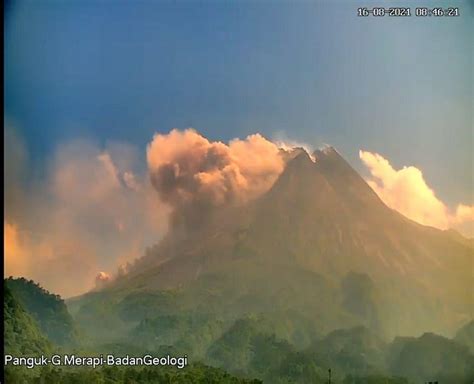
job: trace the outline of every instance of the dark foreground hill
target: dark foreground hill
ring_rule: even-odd
[[[441,383],[451,384],[472,383],[474,379],[474,355],[469,352],[468,348],[452,340],[447,339],[441,336],[430,333],[426,333],[418,338],[396,338],[392,344],[388,355],[391,372],[399,376],[409,377],[415,382],[438,381]]]
[[[258,377],[267,383],[327,383],[328,371],[331,370],[333,383],[346,384],[406,384],[431,380],[451,384],[469,384],[474,378],[474,357],[466,346],[437,335],[427,333],[418,338],[400,336],[390,343],[385,342],[374,332],[364,327],[337,330],[316,339],[308,347],[300,348],[275,335],[282,332],[281,323],[258,316],[247,317],[238,320],[226,328],[221,320],[181,315],[181,317],[164,317],[142,321],[128,340],[113,344],[85,344],[78,348],[62,351],[84,356],[94,356],[111,353],[117,356],[141,356],[146,353],[156,356],[167,354],[181,355],[184,351],[191,351],[195,345],[210,345],[202,350],[201,358],[214,368],[195,361],[183,369],[168,367],[117,367],[83,368],[45,367],[30,369],[7,366],[5,372],[6,383],[23,384],[35,383],[78,384],[103,383],[117,384],[144,383],[199,383],[258,384],[260,380],[245,377]],[[44,354],[59,353],[59,346],[49,341],[39,328],[36,321],[11,292],[8,283],[4,285],[5,293],[4,310],[5,326],[4,341],[5,351],[16,356],[37,356]],[[154,350],[147,349],[158,344],[156,340],[162,341],[161,347]],[[190,330],[197,326],[200,332],[193,334]],[[465,334],[465,327],[457,333]],[[229,375],[222,367],[234,373]],[[222,331],[213,333],[210,329]]]
[[[4,345],[5,353],[17,357],[31,357],[38,358],[43,355],[48,357],[54,354],[75,354],[79,356],[98,356],[110,353],[119,356],[129,354],[133,356],[141,356],[150,352],[143,348],[134,348],[130,345],[101,345],[86,343],[76,340],[71,344],[71,335],[76,335],[75,325],[60,296],[49,293],[31,280],[9,278],[4,281]],[[210,367],[199,363],[194,363],[182,369],[165,366],[154,367],[150,366],[134,367],[104,366],[93,369],[50,366],[30,368],[9,365],[4,368],[5,383],[10,384],[94,384],[98,383],[121,384],[141,383],[168,384],[208,383],[223,384],[259,384],[261,380],[240,378],[231,375],[222,369]],[[61,332],[56,333],[53,326],[57,326]],[[66,328],[71,334],[65,333]]]
[[[76,345],[78,336],[74,324],[73,320],[67,309],[65,302],[60,297],[47,291],[33,281],[22,278],[9,278],[4,281],[4,285],[21,304],[24,309],[34,318],[40,329],[47,337],[52,342],[58,345],[65,346],[71,346]]]
[[[6,354],[30,356],[51,352],[52,348],[51,344],[43,334],[39,328],[37,323],[33,317],[28,313],[17,299],[12,293],[8,285],[4,281],[4,348]]]

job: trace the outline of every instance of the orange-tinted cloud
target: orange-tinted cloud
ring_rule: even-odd
[[[474,221],[474,206],[470,206],[462,204],[459,204],[457,207],[455,216],[455,220],[456,220],[460,223],[468,222],[469,221]]]
[[[8,270],[10,275],[17,275],[22,273],[26,270],[27,266],[27,254],[20,239],[20,235],[17,226],[10,223],[4,221],[4,267],[7,272]]]
[[[114,273],[119,266],[140,257],[147,246],[155,244],[166,233],[168,209],[159,199],[149,180],[146,170],[142,172],[136,171],[132,159],[134,150],[125,144],[109,144],[103,149],[87,141],[76,140],[60,145],[52,159],[44,180],[33,179],[27,162],[26,169],[30,179],[25,183],[17,185],[13,182],[6,187],[21,190],[22,195],[12,194],[4,201],[9,210],[4,219],[5,225],[4,236],[7,246],[5,250],[5,275],[24,276],[38,281],[48,289],[66,296],[82,293],[94,286],[97,273],[104,270]],[[6,158],[6,167],[15,162]],[[10,180],[17,180],[12,170]]]
[[[276,145],[257,134],[249,136],[244,140],[234,139],[227,144],[209,141],[193,130],[180,131],[174,130],[166,135],[155,135],[147,150],[148,170],[138,171],[136,150],[125,144],[110,143],[103,149],[89,141],[76,140],[60,144],[49,162],[50,166],[42,181],[32,177],[34,170],[28,159],[26,147],[11,126],[5,147],[10,150],[5,155],[8,197],[4,200],[9,212],[3,217],[6,224],[4,234],[7,245],[5,253],[5,274],[28,277],[38,281],[48,289],[66,296],[78,294],[94,287],[98,270],[123,274],[128,263],[143,255],[145,248],[157,243],[166,231],[170,210],[188,204],[217,206],[226,203],[240,203],[257,196],[268,189],[283,169],[284,163]]]
[[[410,166],[398,170],[394,169],[388,160],[376,153],[361,150],[359,153],[360,158],[368,168],[372,176],[367,182],[387,205],[413,220],[422,224],[444,229],[462,226],[466,223],[474,220],[474,207],[461,204],[459,204],[455,212],[451,212],[449,208],[438,198],[432,188],[429,187],[424,179],[422,171],[416,167]]]
[[[199,206],[201,215],[204,209],[227,204],[241,203],[256,197],[269,189],[283,169],[284,161],[277,146],[263,137],[259,134],[250,135],[244,140],[237,139],[231,140],[228,144],[210,141],[192,129],[181,131],[175,129],[167,134],[156,134],[147,149],[147,161],[152,182],[162,200],[170,204],[176,212],[181,213],[186,210],[186,215],[196,214],[185,208]]]
[[[98,273],[95,279],[95,287],[99,289],[103,287],[112,280],[112,279],[111,275],[106,272],[101,271],[101,272]]]

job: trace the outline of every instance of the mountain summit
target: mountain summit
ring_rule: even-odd
[[[126,275],[118,279],[95,297],[105,295],[125,309],[133,296],[153,292],[176,292],[171,311],[179,310],[223,313],[236,318],[248,312],[284,317],[291,313],[291,321],[310,321],[312,330],[323,332],[346,326],[364,325],[377,329],[386,336],[416,334],[429,330],[448,334],[471,319],[472,297],[466,289],[472,281],[473,249],[471,244],[448,232],[417,224],[386,206],[369,186],[333,147],[314,152],[312,157],[302,149],[288,157],[286,167],[268,192],[242,206],[223,207],[210,214],[195,230],[177,235],[173,231]],[[151,300],[147,306],[159,305],[163,311],[163,302]],[[86,305],[81,310],[85,313],[91,308]]]

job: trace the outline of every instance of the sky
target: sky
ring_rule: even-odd
[[[4,153],[14,152],[10,166],[23,169],[10,177],[23,182],[21,191],[11,192],[18,204],[20,194],[41,194],[55,206],[49,211],[59,212],[52,229],[75,212],[64,194],[99,180],[111,180],[99,191],[90,192],[98,205],[111,201],[108,191],[116,188],[123,193],[117,200],[132,210],[158,204],[146,193],[131,204],[114,175],[128,173],[126,186],[132,185],[132,175],[144,182],[147,168],[146,148],[156,134],[166,134],[174,128],[181,130],[192,127],[209,140],[226,142],[258,132],[268,139],[300,142],[314,148],[327,144],[333,145],[366,178],[374,177],[374,167],[360,151],[380,154],[395,171],[411,166],[422,171],[422,180],[451,211],[474,204],[473,187],[473,4],[467,1],[436,3],[460,8],[460,16],[455,18],[395,18],[357,17],[357,9],[365,2],[347,1],[91,1],[10,1],[5,16],[4,77],[5,134],[16,143],[15,150],[4,147]],[[161,222],[144,238],[151,239],[163,229],[162,218],[136,217],[130,226],[137,222]],[[11,208],[10,230],[16,230],[27,214]],[[80,169],[84,176],[83,182],[64,180],[65,170]],[[110,208],[105,214],[120,228],[124,226]],[[414,1],[409,6],[427,6],[430,2]],[[142,242],[127,254],[141,252]],[[103,169],[99,172],[93,163],[95,158]],[[400,2],[378,2],[388,7]],[[112,259],[102,267],[111,269]],[[84,211],[83,205],[73,206]]]

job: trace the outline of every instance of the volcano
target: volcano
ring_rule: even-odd
[[[185,231],[172,227],[166,237],[133,266],[129,273],[118,278],[100,291],[87,294],[68,303],[84,324],[98,318],[98,308],[105,305],[122,324],[132,324],[158,316],[190,313],[231,321],[250,314],[262,316],[270,321],[276,329],[285,329],[290,340],[304,345],[309,334],[323,334],[339,328],[364,325],[387,337],[398,335],[416,335],[428,331],[449,335],[472,318],[473,298],[472,288],[474,252],[473,242],[450,230],[444,231],[416,223],[386,206],[364,180],[333,147],[328,147],[310,154],[301,149],[295,149],[289,156],[284,170],[268,192],[245,204],[221,207],[205,215],[199,225]]]

